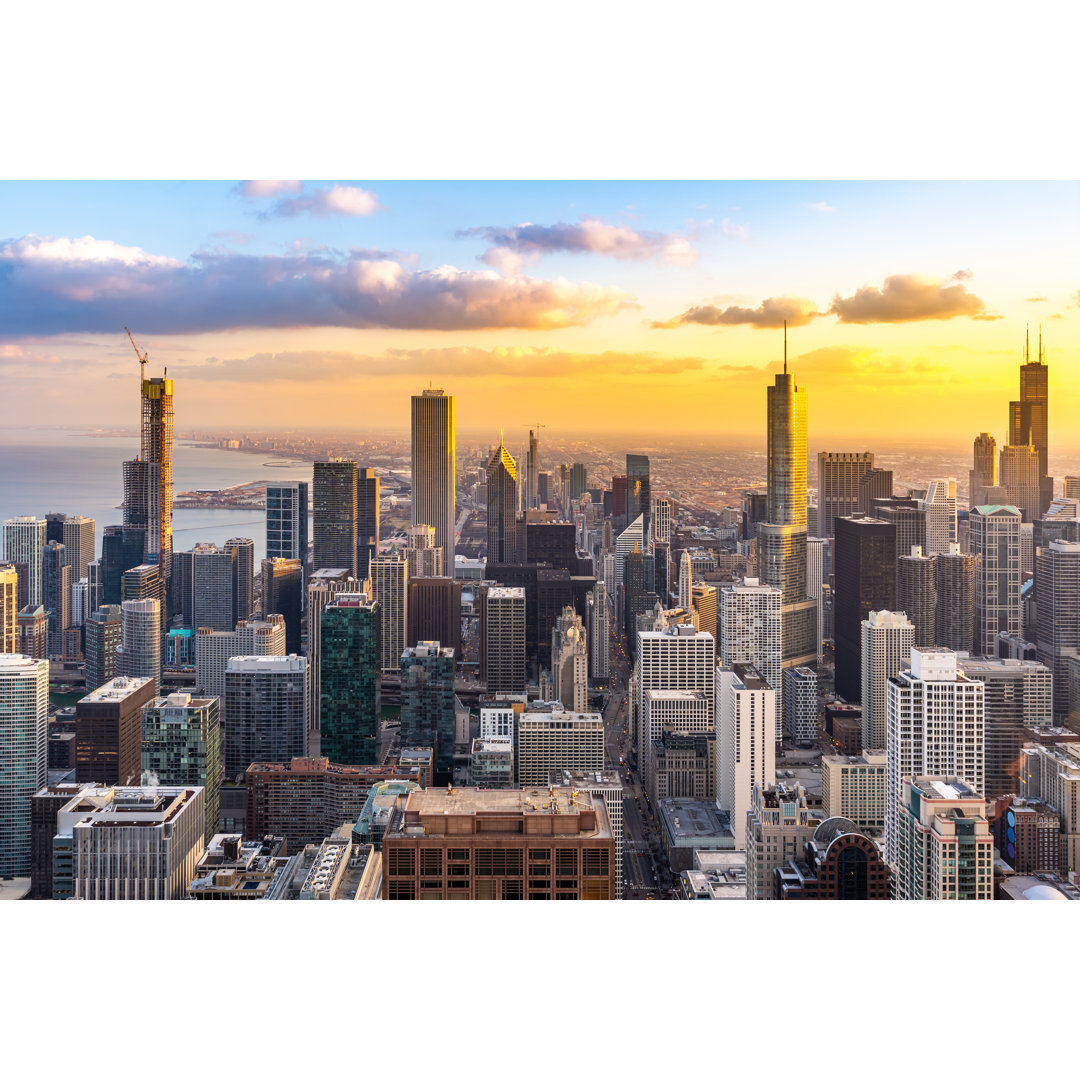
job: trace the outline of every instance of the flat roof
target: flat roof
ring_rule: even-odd
[[[131,677],[120,675],[102,685],[81,699],[81,703],[98,703],[119,701],[123,700],[150,682],[150,678]]]
[[[728,840],[734,837],[726,814],[717,810],[713,801],[678,798],[660,800],[658,810],[664,821],[665,829],[674,840],[703,841],[711,839]]]

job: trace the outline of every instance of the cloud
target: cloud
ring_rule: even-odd
[[[962,283],[947,285],[941,279],[910,274],[887,277],[882,289],[866,285],[847,298],[836,295],[827,313],[837,315],[841,322],[858,324],[877,323],[896,323],[926,320],[943,320],[962,316],[977,319],[994,319],[1000,317],[987,313],[983,300],[968,291]]]
[[[209,234],[212,239],[218,239],[227,241],[241,245],[245,245],[255,238],[250,233],[235,231],[222,231]]]
[[[526,263],[535,263],[542,255],[557,252],[599,254],[621,259],[652,260],[677,265],[689,265],[696,261],[697,253],[691,245],[689,237],[683,234],[640,231],[625,225],[614,225],[594,217],[583,217],[578,224],[558,223],[550,226],[525,223],[510,227],[482,226],[457,231],[457,238],[481,236],[493,246],[480,257],[481,261],[508,272],[516,272]]]
[[[244,198],[267,198],[283,194],[299,192],[302,188],[302,182],[298,180],[245,180],[239,186],[238,191]]]
[[[836,208],[823,201],[819,202],[813,203],[802,202],[801,207],[823,213],[834,213]]]
[[[749,240],[750,236],[750,232],[749,228],[746,224],[741,225],[733,223],[727,218],[723,218],[720,223],[720,227],[722,232],[725,236],[743,241]]]
[[[974,276],[972,269],[961,269],[952,274],[952,280],[959,281],[968,280]]]
[[[284,328],[309,326],[372,327],[455,331],[492,328],[553,329],[582,325],[636,306],[633,296],[617,288],[559,278],[552,280],[443,266],[428,270],[409,269],[402,260],[323,251],[271,256],[215,251],[196,252],[186,262],[88,237],[80,239],[28,237],[0,242],[0,335],[119,332],[126,324],[144,334],[196,333],[249,326]]]
[[[792,296],[765,299],[756,309],[739,306],[719,307],[715,305],[704,305],[690,308],[681,315],[673,319],[661,322],[652,322],[651,327],[659,329],[670,329],[689,324],[697,324],[709,326],[726,325],[748,325],[758,328],[777,328],[782,326],[785,320],[793,327],[806,325],[820,314],[815,303],[807,298]]]
[[[1045,296],[1034,296],[1025,298],[1025,302],[1036,303],[1047,302],[1048,298]]]
[[[308,194],[279,199],[268,211],[259,216],[265,219],[272,217],[294,217],[306,212],[321,217],[336,215],[353,216],[369,216],[381,209],[376,193],[360,188],[335,184],[333,187],[317,189]]]

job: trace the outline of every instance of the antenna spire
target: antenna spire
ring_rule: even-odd
[[[1024,363],[1028,363],[1030,359],[1029,354],[1029,324],[1026,324],[1025,333]]]
[[[1044,352],[1042,342],[1041,324],[1040,323],[1039,328],[1038,362],[1041,364],[1045,363]]]
[[[787,375],[787,320],[785,319],[783,324],[784,328],[784,374]]]

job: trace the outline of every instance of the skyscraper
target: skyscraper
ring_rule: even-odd
[[[323,608],[321,616],[320,663],[320,753],[334,762],[345,765],[372,765],[377,763],[376,747],[381,721],[381,685],[379,665],[380,623],[379,603],[369,603],[364,594],[339,593]]]
[[[923,554],[921,548],[914,546],[910,553],[901,555],[898,560],[897,609],[904,612],[915,628],[915,646],[928,647],[936,644],[936,618],[937,602],[934,572],[935,560]]]
[[[886,687],[889,680],[910,664],[911,649],[915,642],[915,628],[905,614],[883,610],[869,612],[868,618],[861,622],[861,659],[862,747],[868,750],[884,750],[886,743]]]
[[[17,654],[0,654],[0,747],[4,748],[0,756],[0,877],[29,877],[31,868],[31,798],[46,783],[48,758],[47,747],[49,662]]]
[[[442,389],[429,389],[411,398],[412,486],[412,523],[434,525],[436,532],[436,545],[443,549],[444,564],[448,569],[454,567],[456,548],[456,463],[454,397],[446,395]]]
[[[119,676],[100,686],[76,703],[76,779],[81,783],[138,785],[141,773],[140,748],[142,733],[142,709],[156,697],[155,683],[152,678]]]
[[[488,693],[522,693],[526,687],[525,664],[525,630],[526,600],[525,589],[520,587],[490,587],[484,596],[481,626],[481,678],[485,681]]]
[[[88,693],[93,691],[103,684],[112,680],[118,672],[118,651],[122,641],[122,608],[118,605],[104,605],[92,613],[84,624],[85,640],[84,648],[85,658],[85,686]]]
[[[1009,445],[1014,446],[1032,445],[1038,458],[1036,481],[1039,492],[1039,501],[1030,518],[1025,515],[1025,520],[1034,520],[1044,515],[1053,497],[1053,478],[1048,476],[1048,373],[1040,330],[1037,360],[1031,361],[1028,336],[1025,337],[1024,361],[1020,369],[1020,393],[1018,401],[1011,401],[1009,405]],[[1003,475],[1002,484],[1007,483]]]
[[[221,698],[224,712],[225,676],[228,661],[231,657],[264,655],[285,656],[286,633],[283,616],[274,614],[263,620],[245,620],[238,622],[234,630],[227,632],[214,631],[207,628],[198,629],[195,634],[196,674],[196,686],[204,695]]]
[[[649,537],[652,508],[651,507],[650,467],[648,456],[640,454],[626,454],[626,511],[628,520],[632,521],[640,514],[643,518],[644,536]]]
[[[307,557],[309,526],[309,486],[306,480],[266,485],[266,558],[298,559],[305,563]]]
[[[358,475],[356,462],[343,459],[314,463],[313,478],[313,570],[328,568],[346,568],[354,578],[357,573],[358,517],[357,490]]]
[[[370,561],[378,555],[380,528],[380,481],[373,468],[358,468],[357,473],[357,546],[356,569],[357,577],[362,580],[370,575]]]
[[[536,508],[539,504],[539,464],[540,458],[538,428],[529,430],[528,448],[526,454],[526,486],[522,500],[524,509]]]
[[[587,471],[585,465],[581,463],[575,463],[571,466],[569,478],[569,497],[571,501],[582,498],[581,497],[587,489]]]
[[[12,654],[16,652],[17,633],[18,593],[18,574],[13,565],[0,563],[0,654]]]
[[[969,475],[969,507],[986,503],[986,488],[996,487],[998,483],[998,464],[996,446],[996,441],[990,433],[982,432],[975,438],[973,445],[973,467]]]
[[[227,777],[232,778],[245,771],[252,762],[285,762],[305,754],[308,680],[305,657],[259,655],[261,656],[232,656],[225,670],[224,721],[225,767]]]
[[[926,518],[926,541],[924,549],[928,557],[946,552],[949,544],[957,542],[956,481],[953,479],[936,479],[930,481],[925,497],[919,500],[919,507],[924,511]],[[905,554],[911,549],[902,549]]]
[[[233,553],[235,560],[235,571],[233,583],[233,600],[236,620],[251,618],[254,612],[254,541],[250,538],[233,537],[225,542],[225,551]]]
[[[4,557],[7,562],[26,565],[29,583],[27,603],[35,606],[44,603],[42,585],[42,550],[47,542],[47,523],[45,517],[23,516],[4,520]]]
[[[161,602],[155,598],[127,600],[121,604],[121,645],[118,651],[118,664],[121,674],[133,678],[148,678],[152,680],[154,695],[158,692],[161,682],[161,648],[162,644],[161,623]]]
[[[379,665],[382,675],[392,675],[399,672],[401,656],[406,646],[408,587],[408,563],[400,552],[373,558],[370,569],[371,597],[379,606],[380,628],[380,654]]]
[[[324,568],[313,572],[308,580],[306,601],[307,621],[307,656],[310,685],[309,690],[309,731],[316,732],[320,729],[321,695],[321,613],[337,594],[344,593],[357,593],[362,591],[364,584],[351,576],[346,568]]]
[[[558,619],[552,634],[552,657],[551,674],[552,686],[556,697],[569,712],[585,712],[588,705],[588,654],[585,627],[573,607],[566,606]]]
[[[834,518],[854,515],[859,511],[860,482],[874,467],[874,455],[870,452],[822,452],[817,454],[818,484],[818,504],[819,522],[817,535],[828,539],[835,535]]]
[[[589,619],[588,626],[588,639],[590,655],[590,674],[595,681],[606,681],[609,676],[610,652],[610,626],[606,586],[603,581],[598,581],[589,595],[588,606]]]
[[[60,655],[63,651],[63,633],[70,624],[71,580],[71,566],[66,563],[64,557],[65,551],[64,544],[50,540],[41,550],[42,602],[48,616],[48,650],[50,655]]]
[[[434,543],[434,527],[424,524],[409,526],[406,531],[406,559],[408,563],[410,579],[418,577],[439,577],[443,575],[442,552]]]
[[[972,652],[975,584],[977,559],[975,555],[962,553],[958,544],[951,544],[948,552],[933,559],[934,587],[936,599],[935,634],[934,644],[958,652]]]
[[[1038,658],[1053,674],[1053,704],[1055,717],[1066,718],[1070,711],[1068,658],[1080,655],[1080,544],[1054,539],[1039,555],[1035,583],[1037,616],[1036,631]]]
[[[1013,506],[985,505],[972,508],[969,517],[971,554],[977,558],[975,578],[973,646],[974,655],[995,656],[997,636],[1002,631],[1019,636],[1022,629],[1020,588],[1022,581],[1020,543],[1021,512]]]
[[[517,466],[513,458],[506,449],[500,433],[500,444],[488,463],[486,480],[487,488],[487,561],[494,563],[513,563],[517,561],[516,550],[516,516],[518,500],[517,483]]]
[[[174,581],[181,580],[185,583],[190,575],[191,596],[175,595],[174,609],[183,612],[185,624],[193,628],[204,627],[225,631],[234,629],[238,617],[236,601],[238,568],[235,549],[223,550],[210,543],[199,543],[189,552],[177,552],[173,560],[175,565]]]
[[[880,468],[873,468],[864,474],[859,483],[857,511],[862,514],[870,516],[873,511],[873,500],[879,498],[891,498],[893,494],[893,471]]]
[[[298,559],[268,558],[263,560],[261,567],[262,604],[264,616],[279,614],[284,617],[286,634],[285,653],[299,653],[301,646],[301,625],[304,595],[302,562]]]
[[[455,657],[452,649],[442,647],[438,641],[423,641],[403,652],[400,657],[401,713],[400,737],[402,747],[432,747],[435,751],[434,766],[439,773],[450,773],[453,767],[455,731],[454,682]]]
[[[679,607],[688,612],[692,611],[693,595],[693,575],[691,559],[688,551],[684,549],[681,555],[678,584],[678,597]]]
[[[775,717],[775,741],[781,742],[783,710],[781,673],[781,590],[761,583],[755,578],[747,578],[742,581],[723,586],[720,591],[719,640],[718,647],[720,664],[733,670],[736,664],[752,665],[774,691]]]
[[[122,579],[125,571],[142,564],[144,560],[146,536],[144,528],[124,526],[106,526],[103,533],[101,582],[102,586],[102,602],[108,604],[120,604],[122,600]]]
[[[1025,444],[1003,446],[1000,453],[1000,485],[1004,489],[1007,503],[1020,509],[1024,522],[1034,522],[1042,516],[1038,452],[1034,446]]]
[[[94,559],[95,549],[95,519],[83,516],[65,516],[62,525],[62,541],[65,551],[65,561],[72,567],[71,578],[73,584],[88,574],[88,565]]]

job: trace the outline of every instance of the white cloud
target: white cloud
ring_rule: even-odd
[[[349,216],[370,216],[381,208],[376,194],[361,188],[335,184],[333,187],[317,189],[308,194],[281,199],[263,216],[293,217],[303,213],[310,213],[316,216],[344,215]]]
[[[299,192],[302,187],[302,182],[298,180],[246,180],[241,183],[239,189],[241,196],[248,198],[268,198],[289,193]]]
[[[812,203],[802,202],[801,207],[824,213],[834,213],[836,208],[824,201]]]

